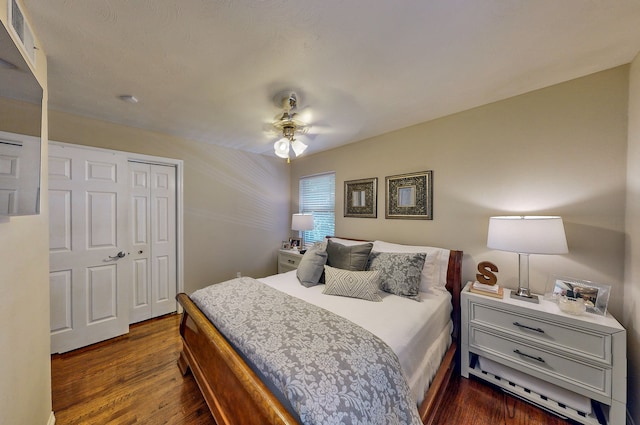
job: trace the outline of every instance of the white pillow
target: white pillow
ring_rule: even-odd
[[[328,238],[333,242],[334,242],[347,246],[351,246],[364,244],[369,243],[371,243],[366,241],[356,240],[345,239],[334,237],[330,237],[332,238]]]
[[[422,271],[420,286],[420,292],[428,292],[431,290],[446,290],[446,281],[449,257],[450,251],[446,249],[426,246],[412,246],[392,243],[376,240],[374,242],[372,251],[382,252],[409,253],[425,253],[427,254]]]

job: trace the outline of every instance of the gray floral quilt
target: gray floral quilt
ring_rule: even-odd
[[[421,424],[415,403],[412,399],[397,356],[384,342],[366,330],[337,315],[272,288],[254,279],[243,277],[207,287],[192,293],[191,298],[225,336],[288,400],[303,424],[403,424]]]

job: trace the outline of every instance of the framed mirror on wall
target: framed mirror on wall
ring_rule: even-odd
[[[4,25],[0,25],[0,216],[30,215],[40,213],[41,147],[42,100],[43,91],[25,59],[12,39]]]
[[[373,218],[377,218],[377,178],[365,178],[367,179],[352,180],[344,182],[344,217],[352,217]]]
[[[433,220],[433,170],[385,177],[386,185],[386,197],[385,218],[414,219],[418,219]]]

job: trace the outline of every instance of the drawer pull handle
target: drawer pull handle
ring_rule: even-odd
[[[539,357],[532,356],[522,352],[520,350],[516,349],[512,351],[519,355],[535,360],[542,363],[546,363],[544,359],[538,356]]]
[[[539,328],[535,328],[531,327],[521,324],[518,322],[513,322],[513,326],[514,325],[518,327],[534,331],[541,333],[545,333],[543,329]]]
[[[295,261],[290,259],[289,259],[286,261],[290,264],[294,264]]]

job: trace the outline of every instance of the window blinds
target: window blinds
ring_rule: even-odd
[[[314,229],[310,231],[304,231],[303,235],[306,246],[322,240],[328,235],[334,235],[335,229],[335,173],[327,173],[300,178],[299,186],[299,212],[304,213],[312,213],[314,217]]]

